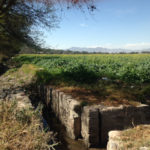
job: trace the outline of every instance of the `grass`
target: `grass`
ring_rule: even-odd
[[[148,147],[148,150],[150,150],[150,126],[148,125],[141,125],[139,126],[132,128],[134,129],[129,129],[121,132],[120,141],[124,142],[123,143],[123,149],[126,149],[137,150],[141,147]]]
[[[0,150],[55,150],[54,146],[58,144],[52,143],[54,136],[49,132],[45,132],[41,119],[41,109],[34,110],[33,108],[27,108],[29,107],[22,108],[19,102],[20,102],[21,101],[14,100],[13,99],[9,101],[0,101]],[[19,87],[24,88],[36,83],[38,78],[36,74],[42,70],[41,68],[31,64],[25,64],[17,68],[14,68],[9,70],[1,76],[0,80],[0,84],[1,88],[6,88],[14,90],[18,88]],[[24,102],[22,98],[21,102]]]
[[[65,92],[66,93],[71,95],[82,103],[85,103],[89,105],[96,104],[103,104],[109,106],[117,106],[121,104],[128,105],[137,105],[140,103],[133,101],[139,101],[143,100],[143,102],[146,95],[147,97],[148,93],[148,86],[147,86],[143,88],[142,89],[140,93],[140,89],[134,88],[131,89],[131,86],[120,83],[109,81],[101,81],[95,82],[92,84],[86,83],[75,84],[75,82],[68,82],[66,83],[48,72],[48,71],[32,64],[23,64],[20,68],[16,68],[12,69],[5,73],[6,79],[7,80],[9,80],[11,84],[18,84],[18,86],[25,86],[33,82],[33,83],[40,84],[50,84],[55,88]],[[14,81],[11,83],[12,80],[16,80]],[[143,90],[146,89],[145,91]]]
[[[77,84],[84,83],[91,83],[96,82],[100,79],[104,77],[106,77],[111,80],[119,80],[128,83],[142,83],[149,82],[150,84],[150,79],[149,75],[150,75],[149,69],[150,65],[150,55],[140,54],[133,55],[125,54],[118,54],[100,55],[96,54],[98,55],[20,55],[14,59],[16,61],[21,63],[22,64],[34,64],[41,67],[45,68],[50,74],[57,76],[63,80],[68,81],[68,80]]]
[[[40,68],[34,65],[30,64],[26,64],[22,65],[22,66],[18,68],[14,68],[9,70],[4,74],[3,73],[3,78],[5,78],[5,80],[9,81],[8,84],[10,84],[12,86],[26,86],[30,84],[35,83],[37,82],[37,78],[36,73],[40,71]]]
[[[49,150],[52,145],[49,145],[50,139],[51,141],[52,136],[49,132],[45,132],[41,123],[39,112],[32,109],[26,108],[20,110],[17,106],[17,101],[13,100],[11,101],[4,101],[0,102],[0,149],[3,150]]]
[[[112,78],[107,80],[102,79],[103,76],[98,76],[97,72],[93,72],[92,67],[89,70],[88,65],[83,65],[85,56],[81,55],[76,56],[81,59],[76,59],[71,63],[69,67],[65,68],[74,56],[70,55],[64,56],[56,55],[50,56],[52,55],[22,55],[17,58],[19,63],[18,64],[19,68],[14,68],[7,72],[4,76],[8,77],[10,81],[14,78],[19,85],[24,85],[35,81],[41,84],[50,84],[64,92],[70,94],[77,99],[81,101],[82,106],[101,103],[107,105],[112,105],[116,106],[121,104],[130,105],[139,105],[134,101],[144,102],[150,97],[149,92],[150,86],[149,82],[140,84],[132,82],[130,83],[124,82],[120,80]],[[26,150],[44,150],[49,149],[51,145],[48,145],[49,141],[51,137],[50,133],[45,133],[40,121],[38,113],[33,111],[32,109],[27,109],[21,110],[17,109],[17,102],[12,100],[8,102],[9,101],[0,102],[0,148],[3,150],[19,150],[17,149]],[[150,137],[149,135],[150,131],[150,127],[141,126],[125,131],[122,135],[122,141],[125,141],[125,145],[126,149],[130,148],[137,149],[141,146],[150,146]],[[92,59],[93,63],[98,55],[91,55],[89,61]],[[75,61],[79,60],[80,63],[74,66]],[[146,55],[141,55],[143,61],[145,56]],[[114,57],[115,59],[115,55],[108,55]],[[91,57],[95,56],[95,58]]]
[[[136,54],[132,55],[126,54],[120,55],[122,54],[97,55],[42,55],[40,54],[36,55],[30,54],[32,55],[18,55],[14,60],[20,65],[31,64],[44,69],[40,69],[36,73],[37,80],[39,84],[48,84],[52,85],[56,88],[58,88],[67,93],[71,94],[76,98],[80,100],[89,104],[97,103],[102,103],[106,105],[114,105],[114,106],[122,104],[131,105],[137,105],[136,101],[146,103],[149,98],[150,79],[149,81],[150,74],[149,71],[150,63],[150,55],[140,54]],[[33,70],[31,69],[27,68],[29,70]]]
[[[55,88],[68,94],[73,96],[74,98],[78,100],[82,103],[85,103],[89,105],[98,104],[102,104],[106,106],[111,106],[126,105],[130,105],[137,106],[140,104],[140,100],[137,100],[137,95],[133,95],[136,93],[132,93],[130,88],[129,86],[127,90],[126,88],[128,87],[121,88],[117,87],[114,87],[114,85],[107,85],[107,86],[102,83],[103,86],[101,87],[97,87],[93,85],[93,89],[87,87],[89,86],[82,88],[84,87],[64,86],[54,86]]]

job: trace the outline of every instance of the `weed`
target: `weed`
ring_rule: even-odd
[[[48,132],[45,132],[42,125],[37,111],[36,112],[32,109],[27,109],[19,110],[17,106],[17,101],[12,101],[4,101],[0,102],[0,149],[3,150],[49,150],[51,146],[54,149],[53,145],[50,145],[48,144],[51,139],[52,139],[52,135]]]

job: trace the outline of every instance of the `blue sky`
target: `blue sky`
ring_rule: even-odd
[[[45,38],[46,42],[45,46],[47,47],[64,49],[72,47],[98,47],[115,48],[138,49],[143,49],[150,48],[150,0],[99,0],[96,4],[97,9],[93,12],[90,12],[85,9],[83,11],[73,8],[69,10],[65,10],[61,13],[58,13],[61,18],[59,25],[59,28],[54,29],[49,32],[45,32]]]

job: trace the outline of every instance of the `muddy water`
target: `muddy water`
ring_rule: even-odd
[[[78,140],[76,141],[77,140],[73,140],[71,139],[66,137],[65,140],[67,141],[68,145],[67,146],[69,150],[87,150],[87,149],[84,145],[82,140]],[[101,148],[91,148],[88,150],[105,150],[107,149]],[[60,150],[61,150],[61,149],[60,148]],[[65,150],[65,149],[64,148],[64,150]]]
[[[61,145],[59,150],[87,150],[87,148],[86,148],[81,140],[73,140],[67,137],[67,136],[65,137],[64,138],[64,139],[66,143],[62,143],[62,147]]]
[[[55,146],[56,150],[88,150],[85,146],[82,140],[82,139],[77,140],[73,140],[68,137],[67,137],[66,133],[65,128],[56,117],[54,113],[53,113],[49,110],[46,108],[44,108],[43,111],[43,116],[51,130],[57,133],[56,137],[60,143],[56,148]],[[100,148],[96,149],[98,148],[94,149],[96,148],[92,148],[89,150],[107,150],[105,149]]]

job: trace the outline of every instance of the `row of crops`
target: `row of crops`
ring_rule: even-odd
[[[99,54],[95,55],[20,55],[15,58],[16,61],[22,63],[20,64],[29,63],[34,64],[41,67],[45,68],[48,72],[54,75],[61,75],[61,76],[66,78],[69,80],[73,80],[77,82],[84,83],[91,83],[96,82],[101,79],[103,78],[107,78],[111,80],[119,80],[130,83],[141,83],[150,82],[150,55],[146,54],[106,54],[97,55]]]

